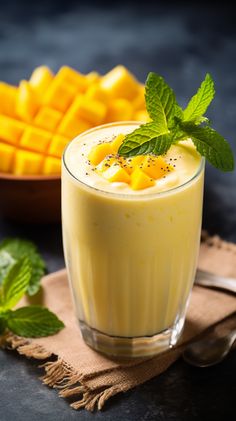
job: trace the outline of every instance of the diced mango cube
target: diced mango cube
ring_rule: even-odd
[[[60,174],[61,170],[61,160],[56,158],[51,157],[47,157],[45,160],[43,167],[43,174],[48,175],[56,175]]]
[[[112,98],[124,98],[129,100],[133,100],[136,96],[139,88],[139,84],[132,74],[123,66],[119,65],[114,68],[103,77],[100,83],[100,85],[108,94]]]
[[[112,148],[115,154],[116,153],[117,153],[119,148],[121,145],[125,137],[125,135],[121,134],[119,134],[111,143]]]
[[[85,96],[79,95],[75,100],[71,106],[69,111],[82,119],[86,120],[87,121],[93,125],[98,125],[102,123],[106,114],[107,109],[106,105],[99,101],[90,99]]]
[[[140,166],[145,173],[151,177],[155,179],[161,178],[164,175],[174,169],[173,168],[173,167],[165,162],[165,160],[160,156],[157,157],[148,155],[150,156],[146,156]]]
[[[108,122],[119,121],[127,121],[131,119],[132,117],[133,112],[133,108],[129,100],[123,99],[114,99],[109,105],[106,117],[106,121]]]
[[[28,82],[23,80],[22,82],[21,80],[18,90],[18,94],[16,100],[16,113],[23,121],[30,122],[34,117],[39,107],[39,105],[36,94],[35,93],[31,86]]]
[[[15,145],[17,144],[23,132],[25,127],[24,123],[3,115],[0,115],[0,139],[7,142],[12,144]]]
[[[67,66],[62,66],[58,72],[56,76],[57,80],[60,80],[61,85],[62,84],[66,84],[73,85],[75,90],[76,91],[81,92],[85,92],[88,86],[88,80],[85,75],[82,74],[71,68]]]
[[[53,80],[54,76],[50,69],[46,66],[40,66],[35,69],[32,74],[29,80],[29,83],[34,90],[37,94],[39,96],[43,96],[46,91]]]
[[[153,186],[155,183],[155,181],[146,174],[138,167],[136,167],[134,171],[131,175],[131,188],[134,190],[139,190],[147,188]]]
[[[27,127],[22,136],[20,142],[20,146],[25,148],[37,152],[46,153],[49,144],[52,137],[52,134],[46,131],[32,127],[28,126],[30,127]]]
[[[133,109],[136,110],[145,110],[146,107],[145,102],[145,86],[143,85],[139,85],[138,91],[137,95],[132,102]]]
[[[48,154],[56,157],[61,158],[63,152],[65,148],[68,143],[69,139],[63,136],[58,135],[54,135],[50,143],[49,149],[48,150]]]
[[[15,111],[16,99],[18,92],[18,88],[2,82],[0,82],[0,113],[2,113],[11,117],[15,117]]]
[[[113,182],[119,182],[130,183],[130,175],[116,162],[112,164],[110,168],[103,172],[103,177],[107,179],[108,181]]]
[[[107,170],[116,160],[117,163],[117,161],[114,155],[109,155],[103,159],[96,167],[96,171],[99,172],[103,172]]]
[[[59,123],[63,116],[63,114],[59,111],[49,107],[45,106],[42,106],[36,115],[34,120],[34,124],[39,127],[52,132],[55,131]]]
[[[65,112],[68,108],[72,102],[77,92],[77,89],[72,85],[68,83],[63,82],[62,84],[61,79],[56,76],[55,76],[47,91],[46,92],[44,99],[44,104],[56,109],[57,110],[63,112]]]
[[[101,88],[99,84],[93,84],[87,89],[86,94],[86,98],[99,101],[106,103],[108,102],[108,97],[106,91],[105,91]]]
[[[16,175],[36,175],[41,173],[41,171],[43,160],[43,155],[37,153],[21,150],[17,150],[15,156],[13,172]]]
[[[150,116],[149,118],[148,114],[146,110],[139,110],[141,111],[136,111],[133,115],[133,119],[137,121],[143,122],[147,122],[151,121]]]
[[[98,81],[102,78],[101,77],[98,72],[93,71],[89,73],[86,76],[86,78],[88,82],[88,86],[89,86],[95,83],[100,82]]]
[[[12,165],[15,149],[13,146],[5,144],[6,143],[0,143],[0,172],[10,172]]]
[[[112,148],[111,143],[100,143],[102,144],[95,145],[91,150],[88,156],[88,158],[91,164],[97,166],[107,155],[111,155],[113,152]]]
[[[67,113],[65,115],[58,129],[58,133],[59,133],[67,137],[72,138],[87,130],[91,128],[91,124],[78,116],[77,116],[69,109]]]
[[[140,165],[142,163],[144,156],[140,155],[137,156],[129,158],[125,158],[124,161],[123,165],[126,170],[129,174],[133,173],[136,167]]]

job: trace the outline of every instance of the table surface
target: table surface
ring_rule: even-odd
[[[182,106],[197,87],[207,71],[212,74],[217,86],[217,96],[208,114],[217,130],[230,140],[235,152],[236,146],[234,142],[236,127],[235,117],[236,75],[236,33],[233,12],[216,5],[212,8],[204,2],[204,10],[197,4],[186,5],[180,2],[171,2],[164,6],[157,2],[155,6],[133,6],[131,2],[113,2],[109,9],[105,2],[95,2],[93,6],[79,6],[78,2],[48,1],[34,2],[13,0],[1,4],[0,29],[0,79],[16,84],[19,79],[27,78],[35,66],[45,63],[55,70],[65,63],[86,72],[95,69],[103,73],[118,63],[123,63],[143,81],[148,71],[152,70],[164,75],[175,90]],[[76,412],[70,408],[66,400],[59,398],[56,392],[41,384],[39,377],[43,371],[37,368],[37,362],[29,361],[13,352],[0,351],[0,421],[75,420],[155,420],[159,421],[224,420],[233,420],[236,389],[235,381],[236,353],[232,352],[225,361],[213,368],[199,369],[188,366],[180,359],[168,371],[131,391],[113,398],[107,404],[103,412],[93,414],[83,411]],[[236,242],[236,173],[224,174],[207,165],[206,176],[203,227],[213,234],[217,233],[227,240]],[[9,236],[19,236],[31,239],[37,244],[47,263],[48,271],[52,272],[64,266],[60,225],[25,226],[0,219],[0,239]]]

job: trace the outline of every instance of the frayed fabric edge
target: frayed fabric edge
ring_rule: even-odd
[[[23,355],[28,358],[33,358],[39,360],[47,360],[53,357],[57,359],[53,361],[47,361],[37,367],[43,368],[45,372],[43,376],[40,378],[45,385],[57,389],[59,396],[63,398],[74,398],[75,400],[69,404],[74,410],[85,409],[92,412],[97,409],[101,410],[108,399],[112,396],[122,391],[118,385],[101,387],[95,390],[89,389],[83,382],[83,376],[78,373],[63,360],[54,354],[44,349],[41,345],[35,344],[24,338],[18,337],[8,332],[1,340],[0,347],[4,349],[15,350],[21,355]]]

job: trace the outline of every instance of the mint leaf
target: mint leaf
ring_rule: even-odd
[[[10,268],[11,267],[16,263],[16,261],[8,252],[3,249],[1,250],[0,248],[0,286],[3,280]]]
[[[191,99],[186,108],[183,112],[183,121],[192,121],[198,124],[201,122],[201,117],[203,116],[212,100],[214,97],[215,91],[214,87],[214,83],[211,76],[207,73],[205,78],[197,92]]]
[[[64,323],[53,313],[46,308],[35,305],[24,307],[15,310],[8,313],[7,322],[7,327],[14,333],[20,336],[27,337],[42,337],[52,335],[58,332],[64,327]]]
[[[28,258],[24,257],[16,262],[11,268],[8,272],[2,283],[0,299],[0,305],[1,311],[4,310],[10,309],[16,305],[25,293],[28,287],[30,281],[31,275],[31,266]]]
[[[29,295],[34,295],[38,290],[40,286],[40,281],[42,277],[45,273],[45,264],[38,251],[35,245],[31,242],[27,240],[15,238],[9,238],[0,243],[0,285],[3,278],[12,265],[19,259],[25,256],[29,258],[32,268],[31,279],[27,291]],[[8,264],[6,263],[8,259]]]
[[[163,134],[163,132],[161,132],[159,127],[155,122],[151,122],[143,125],[138,128],[131,133],[127,135],[126,134],[125,140],[120,147],[118,153],[123,156],[131,156],[136,155],[135,150],[138,146],[138,148],[145,144],[146,144],[151,141],[156,141],[157,138]]]
[[[159,128],[159,131],[167,134],[169,125],[173,125],[173,120],[175,116],[181,118],[182,116],[182,111],[178,104],[177,104],[173,90],[167,85],[163,78],[155,73],[152,72],[148,75],[145,87],[145,96],[147,112],[152,120],[155,121]]]
[[[223,171],[233,171],[234,167],[234,159],[232,151],[230,146],[228,142],[218,133],[213,129],[209,127],[200,127],[190,123],[184,123],[180,124],[183,131],[189,138],[191,138],[197,150],[201,155],[206,157],[209,162],[215,167]]]

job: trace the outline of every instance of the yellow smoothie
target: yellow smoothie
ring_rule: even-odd
[[[172,146],[164,157],[165,161],[172,166],[173,170],[168,172],[150,187],[140,190],[134,190],[125,182],[110,182],[95,170],[88,159],[91,148],[98,143],[111,141],[119,134],[126,134],[138,127],[138,123],[124,122],[102,126],[84,133],[70,143],[65,152],[62,179],[62,210],[64,251],[75,303],[78,319],[91,328],[110,336],[126,338],[153,336],[179,325],[178,335],[182,327],[188,299],[195,275],[200,239],[204,170],[204,161],[195,149],[190,139]]]

